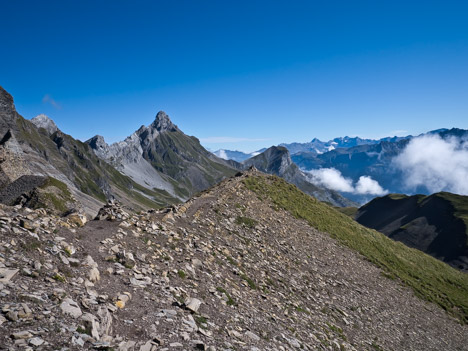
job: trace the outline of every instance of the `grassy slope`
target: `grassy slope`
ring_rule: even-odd
[[[412,288],[418,297],[437,304],[464,323],[468,323],[468,275],[458,271],[430,256],[392,240],[378,232],[364,227],[347,216],[303,193],[294,186],[277,177],[252,176],[244,180],[245,185],[263,199],[269,199],[275,204],[288,211],[296,217],[304,219],[312,226],[321,231],[326,232],[343,244],[357,251],[385,271],[385,275],[393,279],[398,278],[405,284]]]

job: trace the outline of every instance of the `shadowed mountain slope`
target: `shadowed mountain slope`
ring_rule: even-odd
[[[444,192],[427,196],[421,195],[409,196],[397,194],[392,194],[382,197],[373,200],[359,209],[355,216],[356,220],[367,227],[375,229],[395,240],[400,241],[411,247],[421,250],[459,269],[468,270],[468,197]]]

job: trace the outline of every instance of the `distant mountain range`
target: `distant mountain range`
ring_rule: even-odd
[[[227,160],[233,160],[240,163],[265,151],[266,149],[264,148],[257,151],[249,153],[245,153],[240,151],[234,151],[222,149],[216,150],[218,151],[212,152],[218,157]]]
[[[415,155],[406,155],[406,159],[401,159],[410,141],[426,137],[437,137],[449,144],[457,143],[466,149],[468,137],[468,130],[443,128],[416,136],[396,137],[388,137],[376,140],[353,137],[336,138],[327,142],[323,142],[316,138],[307,143],[301,143],[279,144],[288,150],[294,163],[304,172],[308,175],[309,181],[338,191],[343,195],[356,202],[364,203],[376,196],[380,196],[386,193],[403,193],[412,194],[419,193],[428,194],[434,191],[430,184],[430,180],[424,181],[427,177],[420,181],[411,183],[408,179],[418,167],[423,172],[423,165],[416,163]],[[456,187],[448,185],[446,190],[456,192]],[[224,155],[229,156],[230,152],[224,149]],[[432,161],[425,159],[426,165]]]
[[[315,138],[310,142],[304,143],[298,143],[280,144],[280,146],[286,147],[292,155],[304,152],[320,154],[340,148],[349,148],[362,145],[370,145],[377,144],[382,141],[395,142],[404,139],[408,138],[411,136],[405,137],[388,137],[377,140],[373,139],[363,139],[359,137],[350,137],[346,136],[344,137],[338,137],[331,140],[325,142]]]
[[[44,115],[40,115],[30,120],[25,119],[17,113],[11,95],[0,87],[0,202],[14,204],[18,202],[34,204],[45,201],[55,206],[57,213],[62,214],[76,210],[76,206],[89,214],[95,215],[106,199],[114,198],[132,209],[154,208],[185,201],[195,194],[208,188],[248,166],[232,160],[226,160],[211,153],[202,147],[197,138],[185,134],[172,122],[167,114],[160,111],[151,125],[141,127],[123,141],[108,145],[102,136],[97,135],[84,142],[79,141],[61,131],[51,119]],[[306,179],[290,159],[286,149],[286,160],[292,167],[290,171],[278,173],[296,183],[308,193],[316,195],[319,200],[327,201],[337,206],[347,205],[351,202],[322,185]],[[269,154],[265,160],[271,163],[264,169],[274,171],[276,159]],[[37,200],[39,194],[42,201]]]
[[[84,143],[62,132],[51,119],[44,115],[40,115],[30,120],[25,119],[17,113],[11,95],[0,87],[0,135],[3,139],[0,145],[0,180],[4,187],[8,186],[8,198],[30,192],[39,182],[29,176],[52,177],[64,185],[87,213],[96,213],[106,199],[114,197],[126,205],[135,209],[161,206],[186,200],[190,196],[215,184],[224,178],[236,173],[235,162],[222,160],[204,149],[196,138],[185,135],[173,124],[164,112],[158,113],[154,122],[148,127],[143,126],[124,141],[107,146],[102,137],[96,136]],[[26,181],[16,182],[20,177]]]

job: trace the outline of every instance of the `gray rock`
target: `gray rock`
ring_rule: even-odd
[[[8,282],[18,273],[19,269],[14,269],[0,268],[0,283],[6,283]]]
[[[38,346],[42,345],[45,341],[42,338],[38,337],[34,337],[29,340],[29,344],[33,346]]]
[[[195,298],[189,298],[185,301],[185,305],[187,309],[195,313],[198,312],[202,302],[199,299]]]
[[[82,312],[80,308],[77,303],[70,298],[66,298],[60,305],[60,307],[63,313],[68,315],[74,318],[79,318],[82,314]]]
[[[99,324],[95,316],[89,313],[85,313],[81,318],[87,330],[90,330],[91,334],[91,336],[97,340],[101,339],[100,338],[99,331]]]
[[[252,332],[250,331],[246,331],[244,335],[249,339],[250,339],[254,341],[259,341],[260,339],[260,337]]]
[[[21,331],[19,332],[13,333],[12,336],[15,340],[22,339],[27,339],[33,337],[33,334],[29,331]]]

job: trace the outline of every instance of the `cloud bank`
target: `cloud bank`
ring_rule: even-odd
[[[334,168],[324,168],[320,169],[308,171],[307,172],[312,182],[320,184],[330,189],[338,191],[362,195],[372,195],[381,196],[387,194],[387,190],[383,189],[377,181],[368,176],[361,176],[354,186],[352,180],[343,176],[340,171]]]
[[[447,191],[468,196],[468,141],[457,138],[443,139],[437,135],[426,135],[412,139],[402,153],[393,159],[393,165],[403,172],[403,181],[405,186],[409,189],[415,189],[421,186],[426,187],[428,191],[432,193],[442,191]]]

